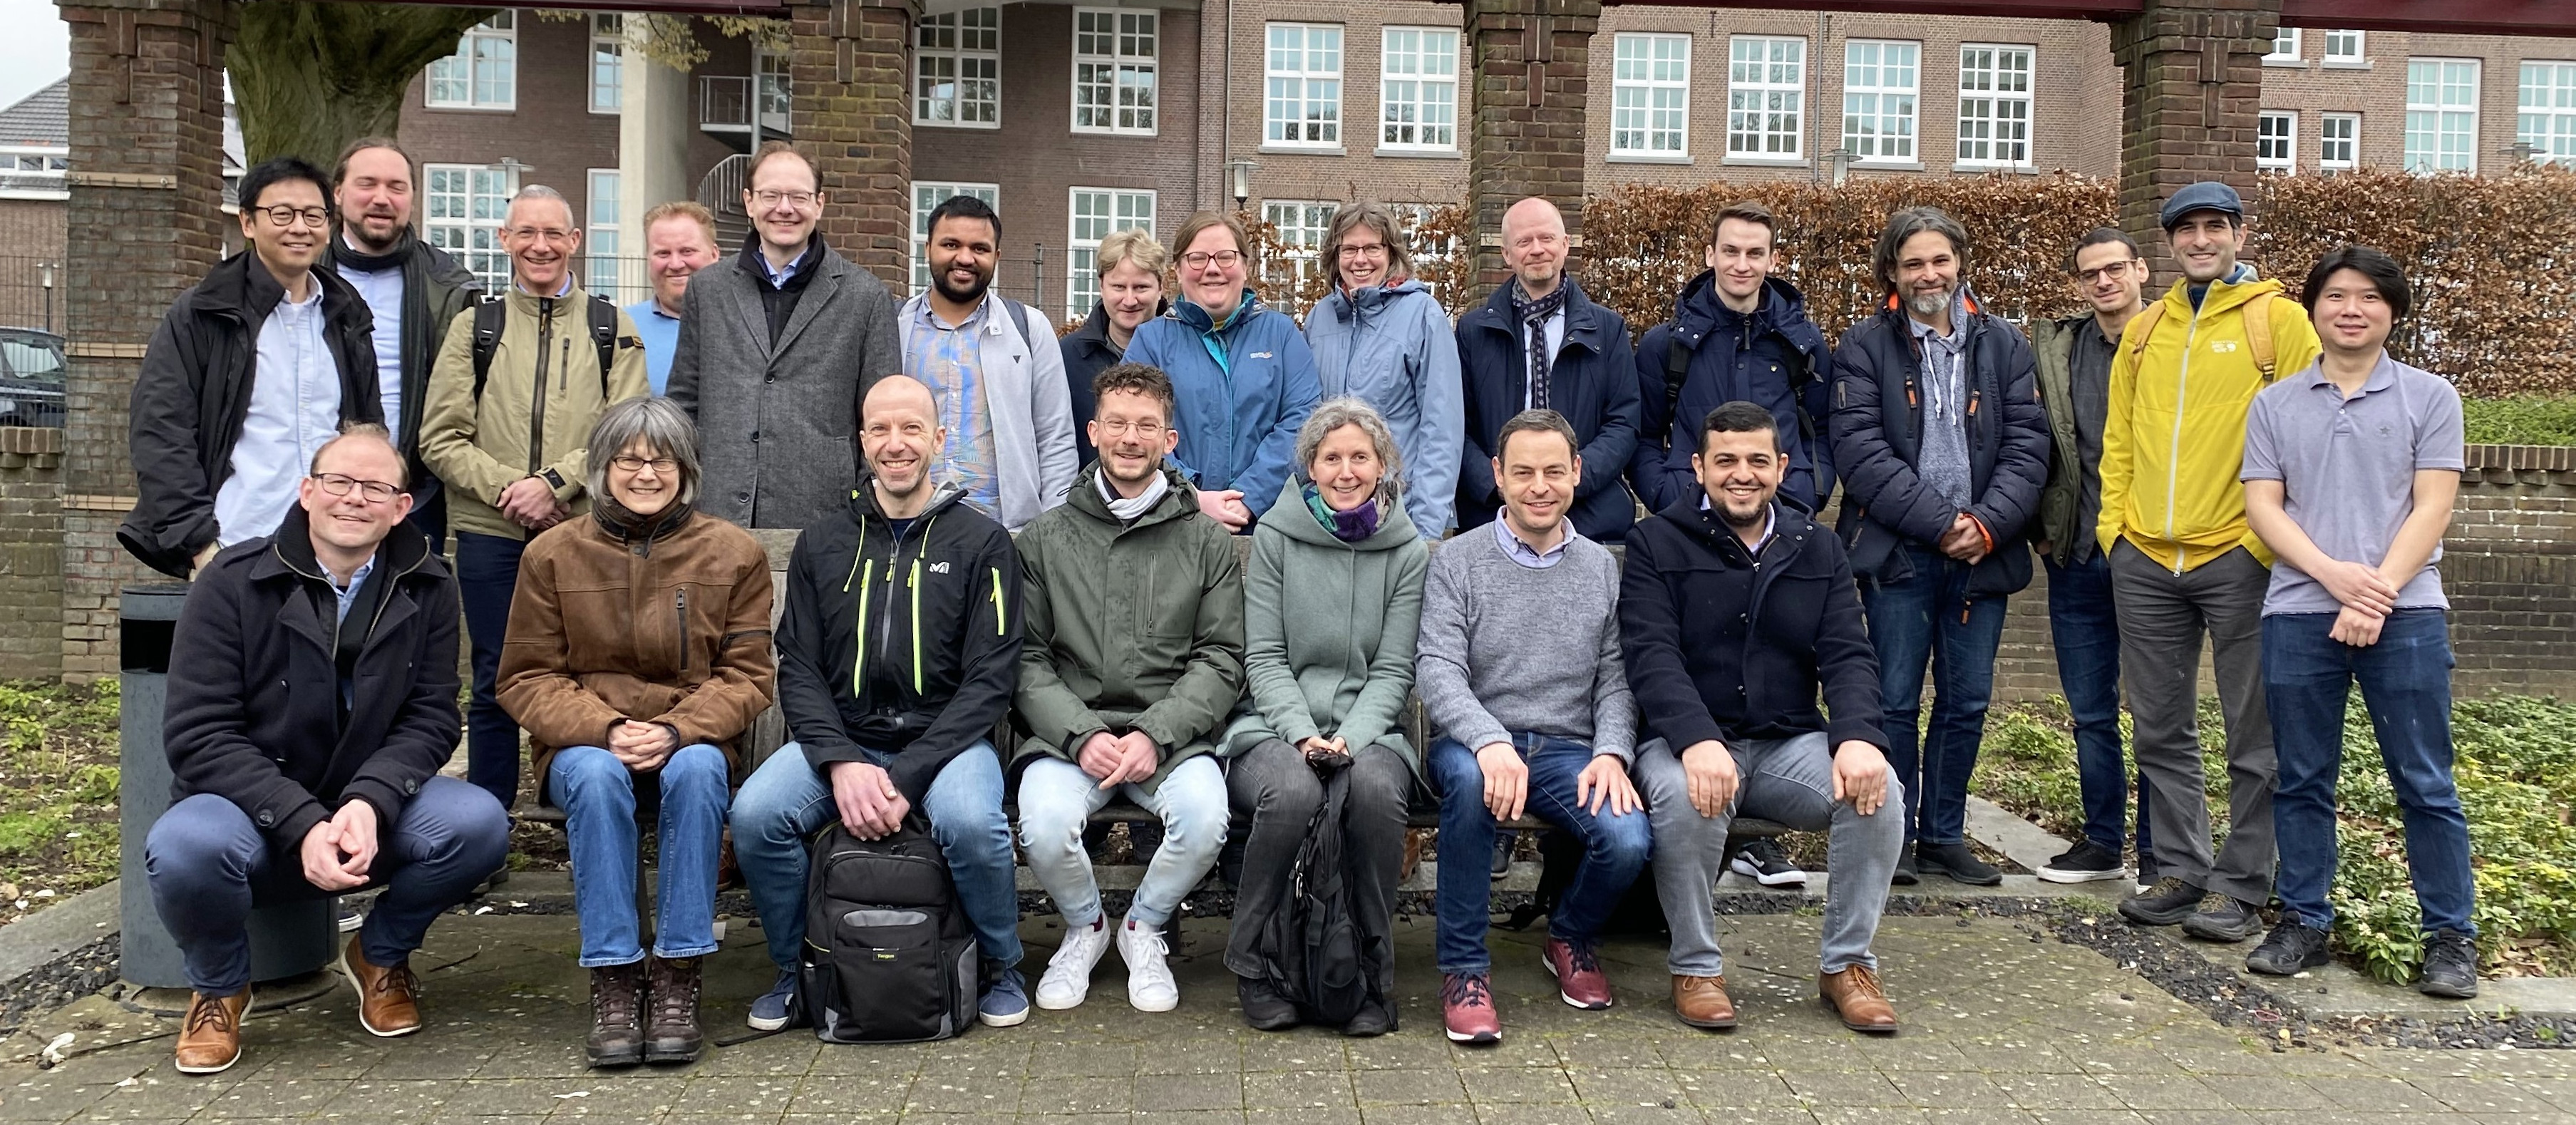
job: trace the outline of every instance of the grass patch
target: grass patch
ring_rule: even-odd
[[[38,681],[0,682],[0,922],[8,922],[116,877],[119,859],[118,790],[118,684],[111,679],[83,687]]]
[[[2508,696],[2456,702],[2454,709],[2455,776],[2469,823],[2478,899],[2475,917],[2486,971],[2511,975],[2576,974],[2576,703]],[[2421,961],[2420,914],[2405,863],[2402,822],[2370,725],[2356,692],[2347,713],[2339,792],[2338,870],[2330,902],[2336,914],[2336,947],[2359,969],[2382,980],[2410,981]],[[2065,839],[2079,836],[2082,814],[2070,723],[2061,698],[1996,708],[1990,717],[1973,790]],[[2199,715],[2214,831],[2224,837],[2227,777],[2223,755],[2223,725],[2213,699],[2204,699]]]
[[[2464,399],[2463,404],[2466,442],[2480,444],[2576,445],[2576,396],[2531,396],[2499,399]]]

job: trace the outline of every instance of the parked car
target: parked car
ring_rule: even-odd
[[[27,328],[0,328],[0,426],[61,427],[65,421],[65,344],[62,336],[46,331]]]

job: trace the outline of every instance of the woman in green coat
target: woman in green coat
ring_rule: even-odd
[[[1391,430],[1376,411],[1359,398],[1338,398],[1319,405],[1297,435],[1297,471],[1257,525],[1245,577],[1247,711],[1225,732],[1229,792],[1237,822],[1250,820],[1226,961],[1236,975],[1244,1018],[1257,1030],[1280,1030],[1297,1024],[1300,1013],[1265,980],[1262,937],[1288,899],[1297,856],[1323,795],[1320,769],[1347,768],[1351,773],[1341,832],[1362,965],[1372,984],[1370,1001],[1341,1029],[1346,1035],[1378,1035],[1392,1030],[1392,918],[1402,859],[1408,798],[1419,769],[1418,750],[1404,739],[1399,723],[1409,692],[1428,551],[1398,496],[1403,467]]]

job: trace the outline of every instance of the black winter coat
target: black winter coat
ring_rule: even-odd
[[[1590,301],[1570,276],[1561,282],[1571,290],[1564,308],[1565,333],[1551,368],[1551,406],[1567,418],[1581,447],[1582,475],[1570,513],[1577,531],[1598,542],[1618,543],[1635,517],[1635,506],[1623,478],[1637,444],[1640,419],[1635,363],[1626,322],[1616,311]],[[1528,349],[1510,300],[1514,287],[1507,284],[1459,321],[1456,331],[1463,378],[1465,428],[1455,521],[1461,531],[1490,523],[1501,507],[1492,464],[1495,442],[1504,423],[1522,411],[1528,371]]]
[[[1844,494],[1836,528],[1849,552],[1852,569],[1861,580],[1901,580],[1913,572],[1901,546],[1910,543],[1930,549],[1948,531],[1960,511],[1927,486],[1916,473],[1923,417],[1921,386],[1922,355],[1903,310],[1891,305],[1847,330],[1835,353],[1834,405],[1831,422],[1835,464],[1843,477]],[[2045,410],[2037,397],[2034,355],[2020,330],[2004,319],[1978,311],[1972,299],[1962,356],[1968,375],[1967,439],[1974,501],[1964,510],[1985,528],[1991,550],[1969,573],[1970,596],[2001,596],[2027,587],[2032,575],[2030,552],[2022,547],[2034,526],[2048,473],[2050,438]]]
[[[137,503],[117,531],[120,543],[140,561],[165,574],[186,579],[195,553],[217,538],[214,499],[231,472],[230,459],[247,417],[259,329],[285,293],[251,250],[244,250],[221,262],[171,306],[151,340],[131,394],[129,421],[130,458],[137,475]],[[372,341],[373,315],[353,287],[333,270],[316,267],[311,276],[322,286],[325,343],[340,376],[340,422],[384,423]]]
[[[1702,493],[1690,463],[1700,446],[1700,425],[1709,412],[1729,401],[1752,401],[1770,412],[1788,446],[1789,466],[1779,496],[1811,513],[1820,510],[1834,483],[1828,430],[1833,359],[1821,331],[1808,317],[1801,293],[1784,279],[1768,278],[1759,306],[1749,317],[1727,308],[1716,291],[1713,271],[1702,271],[1675,301],[1674,319],[1647,330],[1634,351],[1643,420],[1638,448],[1628,470],[1639,500],[1654,512]],[[1673,397],[1669,374],[1675,341],[1683,348],[1685,374],[1676,408],[1667,408]]]
[[[381,824],[390,827],[424,782],[446,765],[460,737],[457,661],[459,602],[452,573],[410,523],[397,524],[380,548],[368,584],[385,583],[380,599],[363,594],[344,624],[337,621],[334,595],[312,552],[307,515],[300,506],[291,509],[275,535],[235,544],[212,559],[190,589],[174,634],[164,714],[165,751],[173,774],[173,800],[204,792],[227,798],[244,811],[276,847],[298,847],[306,833],[349,799],[373,804]],[[364,630],[352,671],[352,706],[343,720],[337,652],[343,630]]]
[[[1626,542],[1619,611],[1625,666],[1649,735],[1666,739],[1675,754],[1703,740],[1780,739],[1823,730],[1835,745],[1855,739],[1885,748],[1878,669],[1847,558],[1839,542],[1803,512],[1775,503],[1775,535],[1757,561],[1719,515],[1701,510],[1695,495],[1637,523]],[[1816,706],[1820,689],[1831,720]]]
[[[1109,318],[1103,303],[1095,302],[1095,306],[1082,325],[1059,341],[1070,397],[1078,466],[1087,466],[1097,459],[1097,452],[1088,435],[1088,424],[1097,414],[1093,381],[1101,371],[1121,361],[1122,354],[1109,339]],[[1169,312],[1169,301],[1159,301],[1154,315],[1159,318]]]

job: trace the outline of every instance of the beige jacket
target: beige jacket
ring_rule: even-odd
[[[508,311],[479,401],[475,401],[473,356],[474,308],[469,306],[449,324],[426,390],[419,443],[422,460],[449,488],[452,529],[522,540],[528,531],[502,515],[496,507],[502,492],[518,480],[552,471],[556,497],[577,516],[586,512],[587,443],[591,429],[608,404],[649,393],[644,350],[632,321],[619,310],[613,363],[603,376],[588,325],[588,295],[576,284],[559,297],[540,299],[513,286],[506,295]]]

